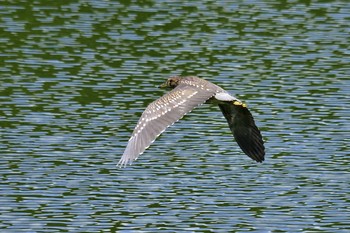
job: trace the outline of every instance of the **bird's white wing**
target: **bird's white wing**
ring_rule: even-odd
[[[196,107],[206,102],[207,100],[215,95],[215,89],[209,89],[197,88],[193,86],[189,86],[180,84],[180,85],[160,98],[148,105],[148,106],[141,116],[134,130],[126,148],[118,164],[120,166],[125,166],[138,158],[139,155],[143,153],[160,134],[169,126],[173,124],[180,119],[187,113],[194,109]]]

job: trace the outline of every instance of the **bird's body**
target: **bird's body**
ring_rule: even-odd
[[[137,159],[166,128],[174,123],[196,107],[206,102],[217,104],[225,117],[234,136],[236,141],[244,152],[250,157],[258,162],[263,162],[265,153],[262,138],[259,130],[256,126],[252,116],[245,104],[235,97],[230,94],[220,87],[206,80],[193,76],[183,77],[175,76],[170,78],[160,87],[168,87],[174,89],[148,105],[148,106],[141,116],[134,130],[122,157],[117,165],[124,166]]]

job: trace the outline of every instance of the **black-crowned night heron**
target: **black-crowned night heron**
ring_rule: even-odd
[[[218,105],[227,121],[230,129],[236,141],[245,154],[257,162],[263,162],[265,153],[261,134],[254,121],[252,115],[245,104],[220,87],[206,80],[193,76],[183,77],[175,76],[170,78],[159,87],[168,87],[173,89],[162,97],[149,104],[141,116],[135,128],[124,152],[118,164],[120,166],[125,166],[138,158],[165,129],[180,119],[186,114],[198,106],[206,102],[214,103]]]

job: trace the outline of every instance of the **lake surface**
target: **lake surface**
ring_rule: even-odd
[[[126,1],[34,1],[0,2],[0,178],[0,228],[2,232],[350,232],[350,159],[349,155],[350,109],[350,51],[350,2],[343,1]],[[166,92],[157,88],[170,75],[197,75],[217,84],[247,103],[264,138],[266,150],[266,162],[259,164],[246,157],[234,141],[223,116],[217,106],[202,105],[171,127],[131,166],[121,169],[116,165],[141,114],[148,104]]]

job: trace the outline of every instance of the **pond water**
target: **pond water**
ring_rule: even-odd
[[[0,75],[0,229],[4,232],[247,232],[348,232],[350,228],[350,159],[349,155],[350,109],[350,55],[349,51],[350,31],[350,3],[343,1],[161,1],[32,1],[0,2]],[[197,75],[219,85],[247,103],[263,135],[266,149],[266,161],[260,165],[246,157],[234,141],[223,116],[217,106],[202,105],[171,127],[132,165],[122,169],[116,167],[134,127],[146,106],[166,92],[157,88],[170,75]]]

